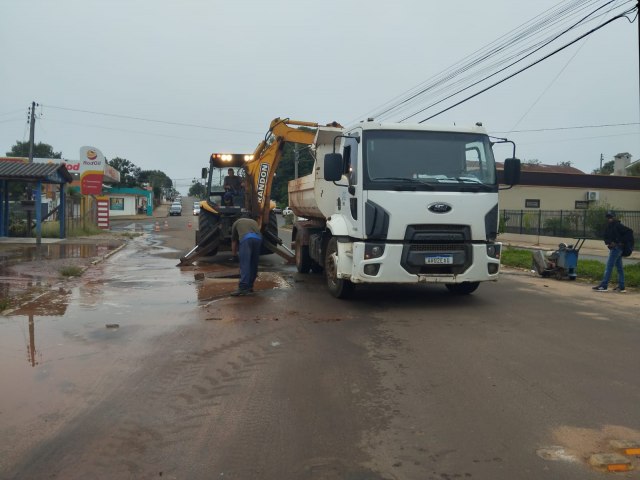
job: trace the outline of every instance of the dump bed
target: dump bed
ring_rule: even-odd
[[[292,180],[288,184],[289,206],[296,215],[307,218],[324,218],[324,217],[318,206],[315,196],[315,173]]]
[[[325,219],[330,215],[334,208],[333,202],[322,198],[322,192],[326,185],[323,166],[325,154],[333,152],[335,138],[343,133],[343,128],[325,127],[319,127],[317,131],[315,141],[312,147],[315,152],[316,161],[311,174],[292,180],[288,183],[289,205],[295,215],[311,219]]]

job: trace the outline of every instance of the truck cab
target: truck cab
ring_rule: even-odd
[[[499,272],[501,245],[496,241],[498,230],[498,184],[491,140],[481,124],[467,128],[364,122],[327,141],[316,143],[318,161],[311,178],[301,178],[289,184],[290,202],[296,214],[317,219],[316,225],[300,225],[301,232],[293,232],[307,248],[305,269],[316,263],[325,269],[329,288],[336,297],[346,296],[357,283],[443,283],[449,290],[459,293],[472,293],[482,281],[496,280]]]

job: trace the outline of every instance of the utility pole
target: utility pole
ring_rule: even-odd
[[[298,143],[294,144],[294,178],[297,179],[298,177],[298,168],[299,158]]]
[[[600,171],[602,171],[603,164],[604,158],[602,153],[601,152],[600,159]]]
[[[39,105],[34,102],[32,102],[29,115],[30,119],[30,126],[29,149],[29,163],[33,162],[34,143],[35,121],[35,107]]]

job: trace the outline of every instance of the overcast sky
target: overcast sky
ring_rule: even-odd
[[[322,0],[0,0],[0,156],[16,142],[29,139],[25,113],[32,100],[39,103],[35,140],[50,144],[67,159],[77,159],[81,145],[97,146],[108,159],[122,156],[143,169],[160,169],[175,180],[183,194],[214,151],[250,153],[261,140],[272,118],[281,117],[323,123],[356,121],[524,23],[563,2],[547,0]],[[640,157],[638,54],[638,24],[621,19],[505,83],[433,119],[429,123],[466,125],[481,121],[490,132],[516,140],[518,158],[552,164],[567,160],[587,173],[599,166],[601,153],[608,162],[616,153],[630,152],[634,161]],[[193,125],[174,125],[85,113],[77,110]],[[617,124],[632,125],[533,132],[512,131]]]

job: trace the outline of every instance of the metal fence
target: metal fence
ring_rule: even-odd
[[[602,239],[602,235],[606,227],[607,221],[602,210],[596,209],[592,210],[503,210],[500,214],[500,224],[499,228],[501,233],[507,233],[562,237],[596,239]],[[625,225],[634,230],[634,236],[637,244],[640,236],[640,211],[616,211],[617,218]]]
[[[35,212],[32,211],[30,216],[27,209],[22,206],[20,202],[15,201],[9,203],[9,237],[20,237],[35,236]],[[81,214],[81,198],[68,196],[66,200],[65,225],[65,230],[67,233],[84,227],[88,224],[95,225],[95,209],[90,209],[84,217]],[[58,221],[60,216],[58,211],[55,211],[50,214],[46,206],[48,204],[43,204],[42,215],[44,219],[43,224],[52,221]],[[31,228],[28,227],[28,219],[31,218]]]

